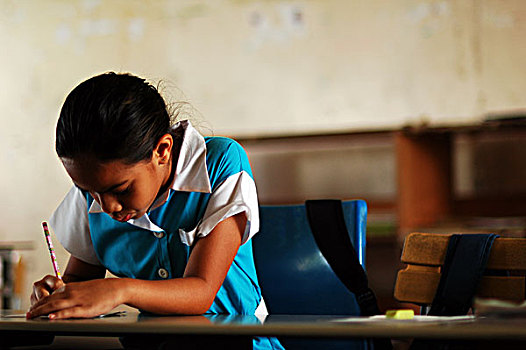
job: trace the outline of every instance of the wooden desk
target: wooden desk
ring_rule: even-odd
[[[526,319],[499,319],[479,318],[468,321],[453,321],[421,322],[403,321],[363,322],[334,322],[343,318],[339,316],[270,315],[263,322],[254,316],[227,315],[203,316],[181,316],[159,317],[145,316],[132,312],[123,317],[117,317],[97,319],[65,320],[51,321],[44,319],[26,320],[22,318],[10,319],[0,317],[0,339],[5,340],[7,336],[17,335],[26,339],[35,336],[115,337],[132,335],[141,337],[154,336],[192,336],[198,339],[209,337],[217,339],[244,339],[249,340],[254,336],[277,336],[342,339],[347,338],[386,338],[401,339],[414,338],[423,339],[496,341],[500,342],[509,341],[526,343]]]

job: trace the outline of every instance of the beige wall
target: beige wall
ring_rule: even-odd
[[[454,124],[478,121],[487,113],[523,109],[526,105],[526,44],[526,3],[520,0],[448,1],[326,0],[312,1],[230,1],[46,0],[0,0],[0,116],[3,126],[0,130],[0,158],[3,168],[0,174],[0,240],[33,240],[37,250],[24,253],[29,269],[28,283],[51,270],[39,223],[48,217],[70,185],[53,151],[53,132],[59,108],[67,92],[79,82],[91,75],[109,70],[130,71],[157,81],[164,80],[169,99],[185,98],[198,108],[197,123],[206,131],[237,136],[305,133],[394,127],[425,122],[433,124]],[[58,246],[60,265],[65,266],[67,255]],[[380,194],[391,190],[379,187]]]

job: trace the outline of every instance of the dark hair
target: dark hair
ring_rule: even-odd
[[[73,89],[66,99],[62,107],[56,129],[56,152],[60,158],[74,158],[84,155],[92,155],[101,161],[120,160],[130,164],[150,159],[153,151],[160,137],[171,132],[171,122],[165,102],[155,87],[141,78],[128,74],[118,74],[111,72],[93,77],[83,82]]]

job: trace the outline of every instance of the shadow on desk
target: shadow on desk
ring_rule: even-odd
[[[0,350],[8,349],[17,350],[38,350],[63,349],[76,350],[83,349],[120,350],[124,349],[129,350],[160,350],[179,349],[183,350],[198,349],[222,349],[226,350],[247,349],[252,348],[252,338],[241,337],[217,336],[208,337],[204,338],[200,337],[179,335],[175,336],[166,336],[158,335],[154,336],[146,335],[135,335],[122,337],[66,336],[29,336],[25,335],[23,340],[15,335],[14,337],[8,339],[6,344],[6,339],[1,339]]]
[[[123,349],[118,337],[85,337],[63,336],[56,336],[53,342],[50,346],[44,349],[99,349],[112,350]]]
[[[83,337],[75,336],[31,335],[29,336],[26,334],[18,336],[15,333],[6,338],[2,338],[0,342],[0,349],[25,349],[29,350],[52,349],[100,349],[111,350],[124,349],[118,337],[99,337],[87,336]]]
[[[525,343],[511,340],[492,340],[486,341],[468,340],[460,340],[450,341],[428,339],[424,340],[416,339],[410,346],[403,348],[397,348],[400,350],[404,349],[417,350],[493,350],[497,349],[502,350],[520,350],[525,349]]]
[[[505,350],[525,349],[524,342],[506,341],[457,341],[452,344],[451,342],[444,343],[439,340],[429,340],[424,342],[419,345],[415,343],[416,346],[410,347],[412,341],[406,340],[393,340],[393,350],[404,350],[408,349],[415,350],[486,350],[500,349]],[[56,336],[54,340],[51,340],[49,345],[42,344],[38,345],[11,348],[14,350],[48,350],[52,349],[75,350],[89,349],[114,350],[121,350],[125,349],[122,345],[118,337],[98,337]],[[202,344],[196,343],[194,338],[191,345],[188,349],[218,349],[217,344]],[[181,343],[173,341],[164,344],[156,348],[160,350],[181,349]],[[151,348],[155,344],[150,343],[149,346],[145,346],[144,338],[141,342],[144,347],[140,347],[139,343],[134,343],[130,349],[139,349],[143,350]],[[237,348],[233,346],[227,348],[233,350]],[[0,349],[5,349],[1,345]]]

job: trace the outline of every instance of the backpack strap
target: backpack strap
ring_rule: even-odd
[[[305,202],[308,219],[315,241],[326,260],[342,283],[354,294],[361,311],[361,316],[369,316],[376,315],[380,313],[374,293],[369,287],[367,276],[359,261],[358,257],[350,239],[345,222],[341,202],[340,200],[308,200]]]
[[[437,290],[428,315],[443,316],[447,316],[466,315],[469,310],[472,306],[472,302],[481,278],[484,272],[493,242],[499,236],[495,234],[456,234],[451,236],[448,246],[443,266],[441,272],[441,276]]]
[[[428,315],[441,316],[447,316],[466,315],[471,307],[474,296],[480,280],[484,272],[485,268],[493,242],[499,235],[491,234],[456,234],[451,236],[446,253],[445,259],[441,271],[441,275],[438,287]],[[410,350],[444,350],[457,349],[457,344],[453,341],[432,341],[421,339],[417,339],[410,345]]]
[[[345,223],[341,201],[337,200],[309,200],[305,202],[308,220],[316,243],[325,258],[339,279],[355,296],[361,312],[361,316],[369,316],[376,315],[380,313],[374,293],[369,287],[367,276],[359,261],[358,257],[350,239]]]
[[[350,239],[343,214],[342,204],[340,200],[308,200],[305,202],[308,221],[316,243],[321,252],[336,275],[340,280],[355,296],[361,312],[361,316],[371,316],[380,314],[380,312],[374,292],[369,288],[367,276],[360,262]],[[371,340],[372,346],[375,350],[388,350],[392,349],[392,345],[389,339],[375,339]]]

